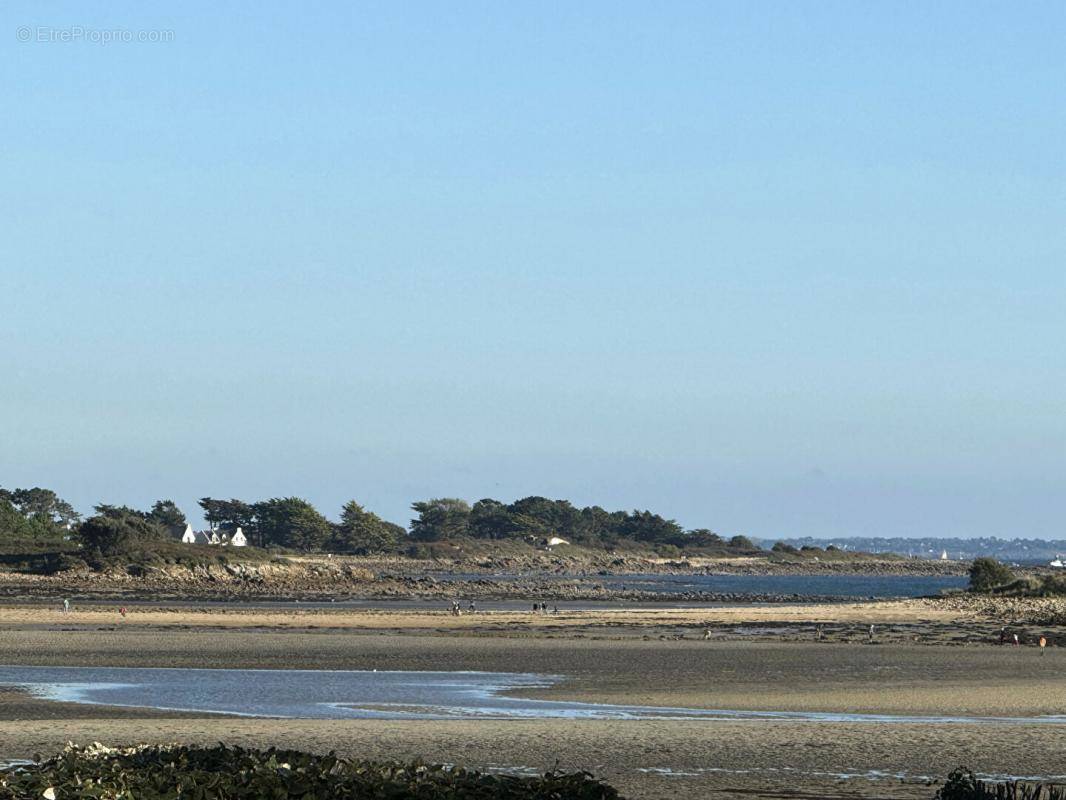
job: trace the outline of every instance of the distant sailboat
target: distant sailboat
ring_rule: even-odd
[[[940,560],[948,560],[948,554],[946,550],[947,549],[943,550],[940,556]]]

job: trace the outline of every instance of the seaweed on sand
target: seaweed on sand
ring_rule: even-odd
[[[967,769],[960,767],[952,772],[935,796],[935,800],[1066,800],[1066,787],[1051,784],[1023,781],[988,781],[979,779]]]
[[[317,755],[291,750],[258,750],[222,745],[207,747],[171,745],[114,749],[95,744],[88,747],[69,745],[63,752],[51,758],[0,772],[0,797],[4,800],[57,800],[99,798],[135,798],[139,800],[237,800],[302,798],[306,800],[347,799],[364,800],[617,800],[618,791],[585,773],[564,774],[553,772],[537,777],[490,775],[460,768],[418,763],[380,762],[343,759],[334,754]]]

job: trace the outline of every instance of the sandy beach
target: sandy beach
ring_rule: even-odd
[[[431,630],[478,633],[487,631],[572,633],[599,628],[605,630],[691,628],[712,625],[824,624],[884,625],[893,624],[969,626],[987,621],[987,616],[976,613],[972,608],[935,599],[903,599],[897,600],[815,603],[676,604],[665,607],[638,607],[625,601],[599,607],[556,604],[557,612],[532,613],[528,604],[506,610],[481,610],[453,615],[444,601],[422,608],[408,608],[382,601],[378,607],[356,608],[337,606],[241,602],[206,604],[187,603],[168,605],[164,602],[135,605],[114,601],[110,603],[75,604],[71,613],[63,612],[60,600],[0,604],[0,626],[120,625],[126,627],[191,627],[386,630],[408,631]],[[118,612],[123,607],[129,612],[125,617]]]
[[[1066,680],[1066,649],[994,646],[994,622],[943,604],[915,600],[886,603],[701,609],[584,611],[554,615],[500,612],[453,617],[445,612],[399,611],[134,608],[123,619],[114,608],[93,608],[71,612],[20,606],[0,608],[3,663],[12,665],[217,667],[240,669],[466,670],[539,672],[566,676],[552,688],[525,691],[528,696],[594,702],[743,710],[840,712],[900,715],[1033,716],[1061,713]],[[0,698],[0,757],[21,758],[56,750],[66,742],[219,741],[248,745],[282,745],[387,758],[419,758],[491,769],[585,769],[612,781],[630,798],[765,797],[931,797],[927,782],[964,763],[981,772],[1021,775],[1060,775],[1066,726],[1039,724],[928,724],[773,721],[578,721],[572,720],[412,721],[251,719],[49,702],[7,689]],[[818,623],[830,633],[820,642],[808,637]],[[870,620],[876,625],[875,642],[867,641]],[[754,635],[733,630],[760,625]],[[915,631],[930,631],[917,643]],[[709,624],[715,636],[702,639]]]

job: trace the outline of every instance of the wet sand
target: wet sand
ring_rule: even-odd
[[[80,717],[45,724],[38,719],[0,724],[0,752],[18,757],[54,751],[70,739],[81,742],[98,740],[113,744],[167,741],[213,744],[219,741],[246,746],[272,745],[382,759],[423,759],[431,762],[460,763],[474,768],[543,771],[554,768],[591,771],[616,785],[626,797],[656,800],[715,797],[795,797],[800,789],[815,797],[853,797],[932,798],[927,776],[943,776],[944,764],[979,763],[987,770],[1041,774],[1061,770],[1059,755],[1066,740],[1037,727],[1016,727],[1003,736],[984,727],[962,727],[940,730],[926,726],[896,726],[887,737],[877,726],[776,723],[738,723],[688,724],[665,722],[494,721],[401,722],[248,720],[234,718],[105,720]]]
[[[63,613],[57,601],[45,606],[38,602],[0,605],[0,626],[87,624],[122,624],[128,626],[194,626],[298,628],[315,627],[398,630],[443,629],[462,631],[509,628],[513,630],[570,629],[585,627],[654,626],[697,626],[706,624],[815,623],[959,622],[977,619],[973,614],[935,600],[909,599],[905,600],[826,603],[700,605],[638,608],[618,601],[613,607],[571,608],[564,602],[559,604],[559,613],[533,613],[528,606],[504,610],[485,610],[453,616],[444,602],[428,608],[344,608],[259,605],[252,603],[219,603],[200,606],[191,605],[141,604],[129,606],[126,618],[119,615],[120,602],[76,606],[70,614]]]
[[[780,627],[841,615],[850,637],[821,642],[792,640],[785,634],[702,640],[698,629],[679,639],[666,632],[680,624],[703,625],[706,618],[646,617],[635,611],[615,619],[584,619],[582,624],[461,617],[343,612],[325,622],[314,615],[238,614],[135,611],[122,620],[113,612],[25,617],[23,609],[0,609],[1,661],[8,664],[189,667],[532,671],[566,675],[564,683],[528,694],[553,699],[713,708],[939,715],[1040,715],[1066,712],[1066,649],[1011,648],[980,644],[986,629],[970,645],[942,640],[867,643],[861,638],[866,618],[886,626],[963,625],[960,615],[906,600],[901,604],[802,607],[724,611],[729,626],[755,621]],[[932,797],[924,777],[941,777],[961,763],[983,772],[1038,775],[1065,773],[1066,725],[938,725],[740,721],[318,721],[249,719],[51,703],[6,690],[0,696],[0,757],[16,758],[57,750],[68,740],[114,744],[165,740],[289,746],[385,758],[417,757],[484,768],[587,769],[610,780],[632,798],[773,797],[884,797]]]

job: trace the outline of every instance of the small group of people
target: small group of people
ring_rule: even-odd
[[[999,645],[1021,646],[1020,638],[1018,632],[1010,632],[1006,626],[1002,626],[999,635]],[[1046,636],[1040,635],[1038,639],[1037,644],[1042,655],[1045,651],[1048,643]]]
[[[1020,641],[1018,633],[1009,633],[1005,625],[1001,628],[999,636],[999,645],[1005,645],[1010,644],[1014,646],[1020,646]]]
[[[559,610],[557,605],[554,605],[550,610],[547,603],[543,602],[534,602],[532,608],[533,612],[546,613],[558,613]]]
[[[461,604],[459,600],[453,600],[451,607],[451,612],[453,616],[460,616],[462,612]],[[476,612],[476,606],[474,601],[470,599],[467,611],[472,614]]]

